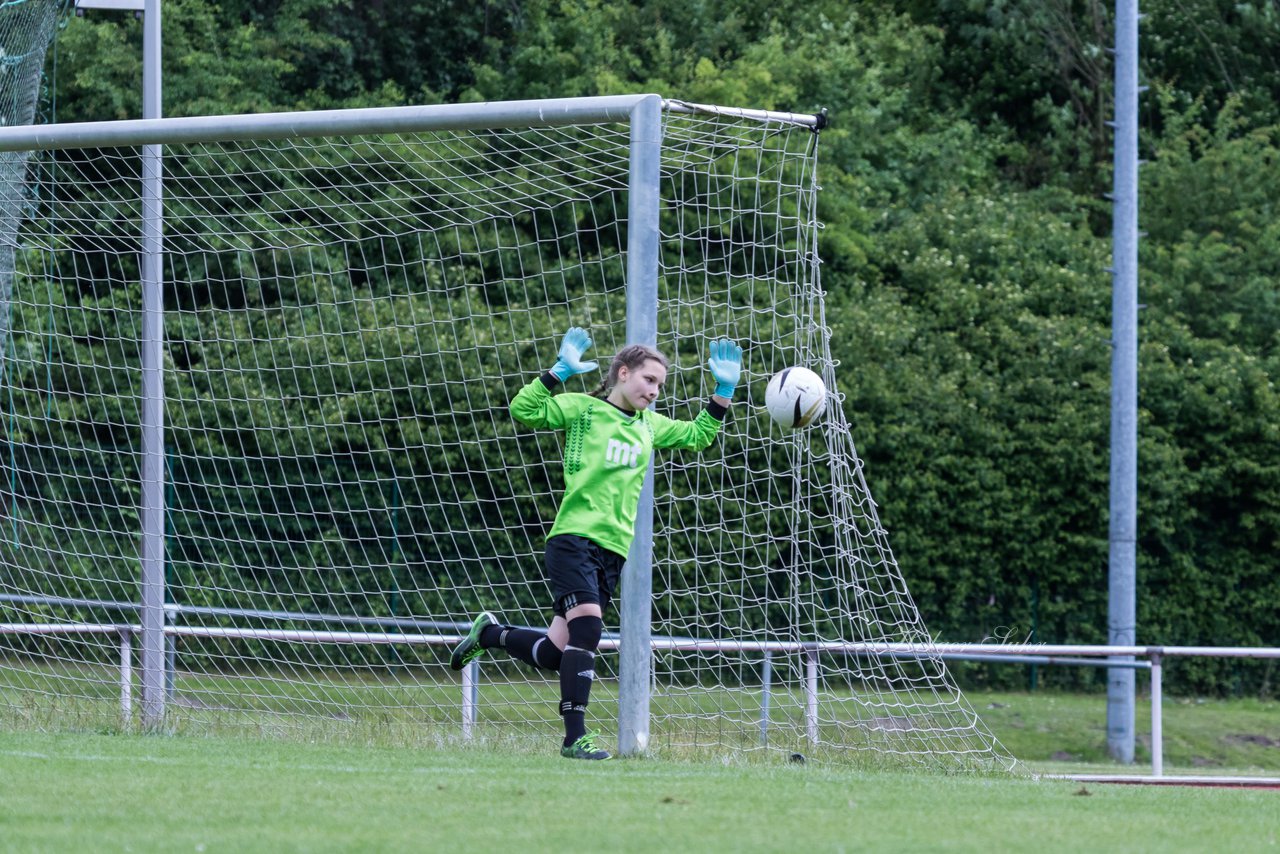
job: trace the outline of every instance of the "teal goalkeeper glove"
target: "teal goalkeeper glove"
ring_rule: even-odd
[[[586,330],[580,327],[572,327],[565,334],[560,347],[557,361],[549,371],[563,383],[572,376],[594,370],[598,367],[597,361],[582,362],[583,353],[592,345],[592,339]]]
[[[710,342],[710,358],[707,365],[717,383],[715,394],[730,400],[740,379],[741,372],[742,348],[730,339],[722,338]]]

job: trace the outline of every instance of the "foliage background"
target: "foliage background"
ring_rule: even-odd
[[[910,589],[933,635],[953,642],[1005,637],[1057,643],[1106,641],[1110,295],[1109,250],[1111,7],[1097,0],[673,0],[628,3],[579,0],[360,2],[348,0],[167,0],[164,13],[165,113],[175,115],[650,92],[689,100],[808,112],[827,107],[834,118],[820,145],[823,282],[842,392],[869,483]],[[1280,336],[1280,6],[1272,0],[1146,0],[1141,34],[1142,122],[1140,345],[1138,641],[1151,644],[1280,645],[1280,414],[1276,385]],[[131,118],[140,115],[141,25],[129,14],[69,18],[50,56],[52,116],[61,121]],[[1172,668],[1174,689],[1273,695],[1274,672],[1264,665],[1201,661]],[[1020,679],[1011,669],[974,666],[962,675],[980,683]],[[1094,671],[1060,669],[1052,678],[1093,684]]]

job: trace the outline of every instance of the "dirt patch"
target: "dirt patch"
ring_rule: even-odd
[[[1225,741],[1231,744],[1240,745],[1250,745],[1268,747],[1280,747],[1280,739],[1274,738],[1261,734],[1229,734],[1224,737]]]

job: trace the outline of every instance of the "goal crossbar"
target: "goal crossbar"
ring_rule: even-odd
[[[52,124],[0,128],[0,151],[26,151],[280,139],[486,129],[517,126],[535,128],[631,121],[635,108],[648,101],[660,101],[665,109],[689,113],[707,112],[712,107],[667,100],[655,94],[538,100],[269,113]],[[821,122],[820,116],[774,111],[716,108],[718,113],[755,121],[783,123],[816,128]]]

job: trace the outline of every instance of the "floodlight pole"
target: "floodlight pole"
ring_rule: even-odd
[[[1113,228],[1113,338],[1112,361],[1108,645],[1131,646],[1136,644],[1137,424],[1138,352],[1137,316],[1138,243],[1138,0],[1116,0]],[[1128,764],[1134,761],[1134,670],[1123,663],[1133,661],[1132,656],[1115,656],[1116,667],[1108,669],[1107,692],[1107,747],[1112,759]]]

